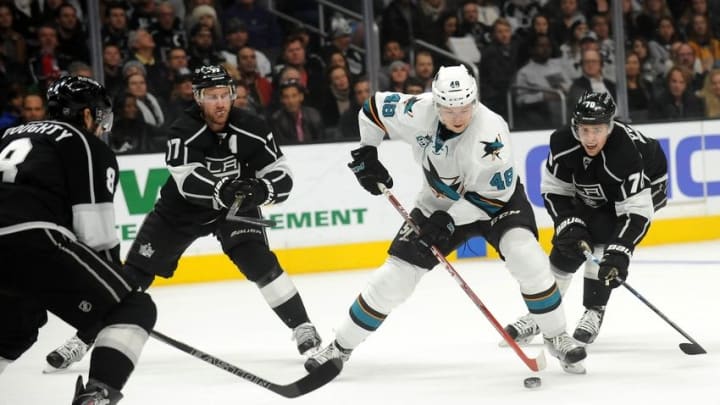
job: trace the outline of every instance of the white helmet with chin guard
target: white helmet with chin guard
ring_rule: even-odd
[[[459,107],[474,104],[477,100],[477,85],[475,80],[470,74],[464,65],[446,67],[442,65],[433,79],[432,86],[433,101],[436,108],[441,107]]]

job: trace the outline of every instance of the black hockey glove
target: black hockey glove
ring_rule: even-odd
[[[599,266],[598,278],[602,281],[604,281],[606,286],[613,288],[617,288],[620,284],[615,278],[619,278],[624,281],[627,279],[629,262],[631,254],[630,250],[624,246],[616,244],[610,244],[605,250],[605,252]]]
[[[447,212],[439,210],[434,212],[420,225],[420,229],[417,237],[417,241],[419,248],[425,250],[432,246],[439,248],[442,246],[446,246],[455,230],[454,220]]]
[[[564,256],[571,258],[585,259],[581,245],[584,244],[591,247],[590,242],[591,236],[584,221],[577,217],[568,217],[559,223],[556,228],[552,241],[553,246]]]
[[[264,203],[268,200],[269,192],[267,184],[260,179],[255,178],[243,179],[231,179],[224,178],[216,186],[216,198],[224,207],[229,208],[237,201],[239,201],[238,210],[240,212],[249,210],[255,208]]]
[[[383,194],[376,183],[381,183],[388,188],[392,188],[393,181],[387,170],[378,159],[377,148],[373,146],[364,146],[350,152],[354,160],[347,165],[353,172],[362,186],[369,192],[374,195]]]

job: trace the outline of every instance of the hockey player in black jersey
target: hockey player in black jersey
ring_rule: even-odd
[[[35,343],[39,328],[47,321],[46,311],[50,311],[76,328],[82,329],[100,325],[90,363],[89,379],[86,386],[79,377],[73,405],[114,404],[123,397],[120,392],[134,368],[156,319],[155,305],[147,293],[135,291],[130,283],[121,273],[113,207],[113,198],[118,179],[118,165],[112,151],[98,138],[113,126],[110,100],[102,86],[89,78],[67,76],[53,83],[47,91],[49,120],[33,122],[7,129],[0,139],[0,326],[0,371]]]
[[[322,342],[315,328],[310,322],[301,298],[294,284],[281,267],[275,255],[269,248],[264,227],[225,220],[229,207],[237,200],[243,216],[261,218],[261,205],[286,201],[292,186],[291,171],[269,128],[263,119],[238,108],[232,107],[235,91],[233,80],[222,66],[202,66],[194,71],[193,88],[196,105],[187,110],[170,126],[166,159],[171,176],[163,187],[153,211],[147,215],[127,256],[124,270],[143,291],[150,286],[155,276],[172,277],[182,253],[198,238],[212,233],[220,243],[224,252],[247,278],[258,286],[263,297],[277,315],[292,331],[300,354],[311,354]],[[67,348],[79,343],[86,345],[92,341],[92,331],[81,331],[78,335],[48,355],[48,363],[55,368],[65,368],[81,358]]]
[[[599,332],[612,289],[620,285],[615,278],[627,280],[629,263],[634,249],[647,233],[654,213],[667,203],[667,160],[656,139],[646,137],[630,126],[614,120],[616,108],[611,96],[606,93],[584,93],[576,104],[570,126],[556,130],[550,137],[550,150],[541,186],[541,191],[547,211],[553,219],[555,227],[550,258],[551,265],[562,293],[566,291],[573,275],[585,260],[583,251],[590,247],[596,256],[602,258],[599,264],[585,263],[583,304],[585,311],[572,336],[579,342],[589,344],[595,340]],[[527,314],[505,328],[517,341],[527,343],[539,332],[537,326]]]

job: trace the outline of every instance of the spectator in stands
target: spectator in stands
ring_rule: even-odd
[[[491,31],[492,31],[491,26],[484,25],[479,19],[479,7],[477,1],[473,0],[464,0],[461,5],[460,13],[459,34],[464,36],[468,35],[472,37],[477,48],[482,50],[490,43]]]
[[[671,45],[679,40],[679,36],[676,31],[673,17],[662,17],[658,22],[658,27],[654,36],[648,41],[649,55],[650,61],[653,65],[653,69],[657,74],[659,79],[663,82],[666,72],[673,66],[673,61],[671,55]]]
[[[420,50],[415,53],[413,76],[421,82],[423,87],[423,92],[430,91],[435,72],[435,65],[432,53],[426,50]]]
[[[319,112],[314,108],[303,104],[304,100],[304,87],[297,79],[279,83],[279,89],[281,109],[272,114],[270,122],[276,142],[281,145],[308,143],[322,140],[324,136],[324,130],[322,118]]]
[[[224,9],[222,21],[224,25],[226,21],[236,18],[245,23],[249,36],[249,45],[256,49],[266,52],[270,55],[275,55],[281,44],[283,36],[276,19],[266,8],[259,6],[255,0],[236,0]]]
[[[165,57],[166,62],[165,63],[169,81],[174,82],[175,77],[178,75],[187,74],[191,73],[188,66],[188,62],[189,58],[184,48],[178,47],[169,48]]]
[[[88,36],[77,15],[77,10],[71,5],[67,3],[63,3],[58,7],[56,19],[58,39],[58,51],[69,56],[74,61],[81,61],[86,63],[90,63],[90,53],[87,44],[87,40]]]
[[[144,29],[148,30],[156,23],[156,14],[155,10],[156,4],[155,0],[133,0],[132,12],[129,18],[129,27],[131,30]]]
[[[324,93],[325,82],[323,66],[314,59],[311,64],[306,57],[306,51],[302,39],[298,36],[289,36],[284,42],[280,61],[275,67],[276,71],[280,72],[289,66],[294,68],[300,72],[300,81],[306,92],[306,96],[305,103],[316,108],[322,104],[321,98]],[[276,82],[279,84],[282,80]]]
[[[156,22],[148,29],[156,46],[156,51],[163,63],[167,63],[167,56],[170,49],[179,48],[183,49],[187,47],[186,31],[182,27],[180,23],[180,19],[176,17],[175,11],[173,5],[169,2],[165,1],[157,5],[155,9],[156,17]]]
[[[195,102],[192,90],[192,75],[189,71],[183,74],[177,74],[174,78],[174,85],[168,102],[167,111],[165,122],[165,127],[169,127],[182,113],[186,109],[194,105]]]
[[[449,41],[451,37],[459,36],[459,21],[455,12],[449,10],[440,14],[440,15],[435,22],[435,31],[437,34],[430,42],[440,48],[450,53],[454,53],[450,45]],[[439,66],[448,66],[455,65],[458,63],[456,59],[450,58],[440,54],[435,54],[435,59]]]
[[[571,79],[566,73],[558,59],[550,59],[551,45],[550,38],[546,35],[537,35],[531,45],[531,61],[519,69],[516,78],[516,85],[524,87],[516,91],[515,103],[518,107],[518,112],[515,116],[518,122],[516,126],[527,128],[539,128],[556,127],[564,124],[558,114],[560,110],[560,97],[557,90],[566,95],[571,85]]]
[[[405,87],[405,83],[409,76],[409,66],[405,62],[401,61],[394,61],[390,66],[390,80],[389,87],[383,90],[384,91],[400,92],[401,93],[403,92]]]
[[[405,81],[405,85],[403,93],[407,94],[418,95],[424,93],[425,91],[424,85],[422,81],[415,77],[411,76]]]
[[[217,13],[214,7],[207,5],[199,5],[192,9],[191,13],[186,20],[186,25],[190,28],[198,24],[201,24],[209,28],[212,34],[213,44],[219,45],[223,39],[218,20]]]
[[[654,105],[652,83],[643,75],[640,57],[633,51],[629,51],[626,55],[625,69],[626,75],[628,106],[630,117],[634,122],[647,120],[650,106]]]
[[[18,83],[12,83],[8,86],[8,90],[4,94],[0,94],[0,98],[4,98],[4,102],[0,104],[3,108],[0,111],[0,134],[6,129],[21,124],[22,104],[26,92],[23,86]]]
[[[5,57],[5,63],[24,66],[27,60],[27,47],[25,39],[22,35],[13,29],[13,8],[8,4],[0,3],[0,53]]]
[[[581,70],[580,61],[582,52],[581,43],[584,40],[594,40],[594,34],[588,34],[588,26],[584,20],[579,20],[574,23],[570,29],[570,35],[567,41],[560,45],[560,59],[562,62],[567,74],[573,79],[580,77],[582,73]]]
[[[363,104],[370,96],[370,84],[367,77],[361,77],[353,84],[352,101],[350,108],[341,115],[339,123],[339,128],[337,140],[359,140],[360,136],[358,118],[358,114]]]
[[[341,51],[348,63],[348,68],[351,74],[355,75],[359,75],[363,73],[365,69],[365,63],[363,55],[350,47],[351,43],[352,28],[347,20],[341,17],[333,17],[331,24],[330,35],[331,43],[322,50],[324,60],[330,54],[336,51]]]
[[[114,115],[113,129],[109,135],[109,147],[117,154],[132,154],[154,152],[159,152],[164,150],[164,139],[157,135],[155,129],[144,122],[139,110],[136,97],[128,93],[123,93],[115,100],[113,105]]]
[[[37,30],[39,50],[28,58],[29,69],[35,89],[42,94],[46,91],[49,84],[59,78],[62,72],[66,71],[68,65],[72,62],[72,58],[58,51],[58,44],[57,31],[53,26],[47,25],[43,25]]]
[[[636,34],[645,38],[652,38],[658,26],[660,19],[664,17],[673,17],[667,4],[666,0],[642,0],[642,8],[635,21],[636,29]]]
[[[564,44],[570,42],[579,40],[581,36],[577,36],[575,32],[578,23],[586,24],[586,19],[578,7],[578,0],[560,0],[559,8],[560,16],[551,26],[550,31],[554,42],[558,44]]]
[[[273,90],[271,82],[257,71],[257,67],[256,50],[251,47],[246,45],[239,49],[237,54],[238,68],[241,77],[240,82],[244,84],[248,91],[249,103],[255,111],[261,114],[265,114],[272,101],[272,92]]]
[[[147,91],[146,77],[139,73],[135,73],[127,76],[127,93],[135,97],[137,106],[145,123],[154,127],[161,127],[165,122],[165,114],[163,104],[164,102],[160,100],[155,96]]]
[[[334,67],[339,66],[348,69],[348,64],[347,60],[342,52],[338,50],[334,51],[327,55],[327,60],[324,61],[326,68]]]
[[[703,72],[702,63],[697,57],[693,48],[687,42],[681,42],[676,48],[674,60],[674,66],[681,66],[687,69],[691,74],[691,78],[688,84],[692,91],[696,91],[703,87],[705,75]]]
[[[675,66],[670,69],[667,75],[665,87],[656,100],[655,104],[650,110],[650,118],[661,120],[670,120],[698,118],[702,118],[705,113],[703,102],[700,98],[696,96],[689,86],[691,80],[692,74],[685,66]]]
[[[113,98],[118,95],[120,91],[124,91],[125,81],[122,72],[122,57],[118,45],[108,43],[103,45],[103,59],[104,85],[111,98]]]
[[[605,71],[604,76],[614,82],[615,82],[614,62],[615,60],[615,42],[611,35],[609,16],[600,14],[602,15],[594,15],[590,20],[590,31],[595,34],[597,43],[605,65],[612,65],[613,69],[613,72]]]
[[[584,50],[580,60],[582,75],[578,78],[574,80],[568,92],[567,101],[568,111],[571,111],[581,96],[587,92],[592,92],[609,93],[615,99],[617,95],[615,84],[603,76],[603,60],[600,52],[594,49]]]
[[[508,119],[507,105],[507,93],[515,76],[517,68],[517,44],[513,42],[511,25],[505,18],[498,18],[492,26],[492,43],[485,48],[480,64],[480,93],[482,103],[495,112]]]
[[[30,94],[26,94],[22,99],[22,111],[21,113],[22,123],[28,123],[28,122],[44,120],[46,117],[46,112],[45,99],[43,96],[32,93]]]
[[[551,53],[551,58],[555,58],[560,57],[559,44],[555,43],[553,37],[550,33],[550,22],[549,18],[546,14],[538,13],[533,17],[527,34],[517,38],[518,44],[518,57],[516,67],[523,66],[530,60],[530,44],[534,39],[534,37],[541,34],[550,36],[552,48]]]
[[[447,6],[445,0],[419,0],[417,8],[419,12],[415,20],[415,38],[423,40],[434,44],[440,34],[437,22],[443,12],[447,11]]]
[[[147,81],[149,86],[150,92],[164,99],[168,99],[171,88],[171,83],[168,79],[168,73],[165,65],[159,61],[159,57],[156,45],[152,36],[147,30],[142,28],[130,32],[128,38],[128,43],[131,54],[127,60],[137,60],[145,67]]]
[[[692,17],[688,31],[688,44],[692,47],[697,59],[701,61],[702,73],[705,74],[715,67],[720,66],[720,42],[710,29],[708,17],[701,14],[697,14]]]
[[[631,44],[630,51],[636,54],[639,60],[641,77],[651,83],[665,71],[659,71],[655,70],[656,64],[654,64],[650,58],[649,47],[648,42],[642,37],[637,37],[631,40]]]
[[[243,47],[248,46],[249,35],[246,27],[244,23],[238,19],[229,19],[224,26],[225,44],[221,54],[226,62],[237,66],[238,62],[237,58],[238,52]],[[255,71],[262,76],[267,78],[272,76],[272,66],[269,60],[265,54],[255,49],[256,66]]]
[[[125,2],[119,1],[113,1],[107,3],[105,10],[105,21],[101,29],[101,35],[103,44],[112,44],[118,46],[123,60],[127,58],[130,53],[128,45],[128,33],[129,35],[127,12],[127,6]]]
[[[323,103],[320,110],[324,125],[327,130],[336,130],[340,116],[350,108],[351,102],[351,97],[350,93],[351,89],[350,75],[346,68],[338,66],[328,68],[327,79],[329,84],[328,89],[323,99]],[[334,134],[328,138],[335,138]]]
[[[397,41],[403,49],[408,49],[413,46],[411,40],[417,37],[416,28],[419,16],[419,9],[413,4],[411,0],[393,0],[383,9],[380,30],[380,35],[381,43],[386,43],[390,41]]]
[[[705,108],[705,118],[720,118],[720,69],[717,68],[712,70],[707,74],[703,88],[699,91],[699,97],[703,100]]]
[[[236,96],[232,106],[239,108],[244,109],[253,113],[257,114],[261,114],[259,110],[251,103],[250,97],[249,90],[246,85],[242,82],[236,82]]]
[[[212,29],[201,23],[196,23],[190,31],[189,64],[188,68],[192,71],[200,66],[215,65],[222,63],[224,59],[217,49],[213,37]]]
[[[385,42],[382,48],[382,55],[380,68],[377,81],[378,88],[382,89],[390,87],[390,65],[396,61],[406,61],[406,52],[398,41],[392,39]],[[418,54],[416,52],[416,59]],[[422,52],[428,52],[427,50]]]
[[[68,65],[67,74],[73,76],[82,76],[90,78],[93,78],[93,72],[91,67],[87,63],[80,61],[74,61]]]

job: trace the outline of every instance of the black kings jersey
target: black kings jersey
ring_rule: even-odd
[[[266,122],[260,117],[237,108],[232,108],[225,128],[219,132],[214,132],[208,128],[198,106],[193,106],[185,111],[171,126],[169,130],[166,160],[171,176],[161,190],[161,197],[155,209],[168,217],[190,222],[207,222],[218,217],[221,208],[213,198],[217,182],[223,177],[240,178],[258,177],[266,180],[271,188],[271,202],[281,202],[287,199],[292,186],[292,179],[289,167]]]
[[[586,209],[613,209],[618,219],[614,241],[632,249],[644,236],[657,206],[653,204],[653,184],[664,186],[667,179],[667,162],[659,143],[654,139],[646,137],[630,126],[616,121],[604,147],[596,157],[588,157],[579,141],[575,137],[570,126],[555,131],[550,137],[550,151],[546,164],[541,187],[545,205],[556,225],[565,218],[577,215],[578,204]]]
[[[68,123],[53,121],[39,121],[7,129],[0,139],[0,235],[33,228],[50,228],[59,230],[97,250],[114,248],[119,242],[116,235],[113,198],[118,180],[118,165],[114,154],[100,139],[77,129]]]

